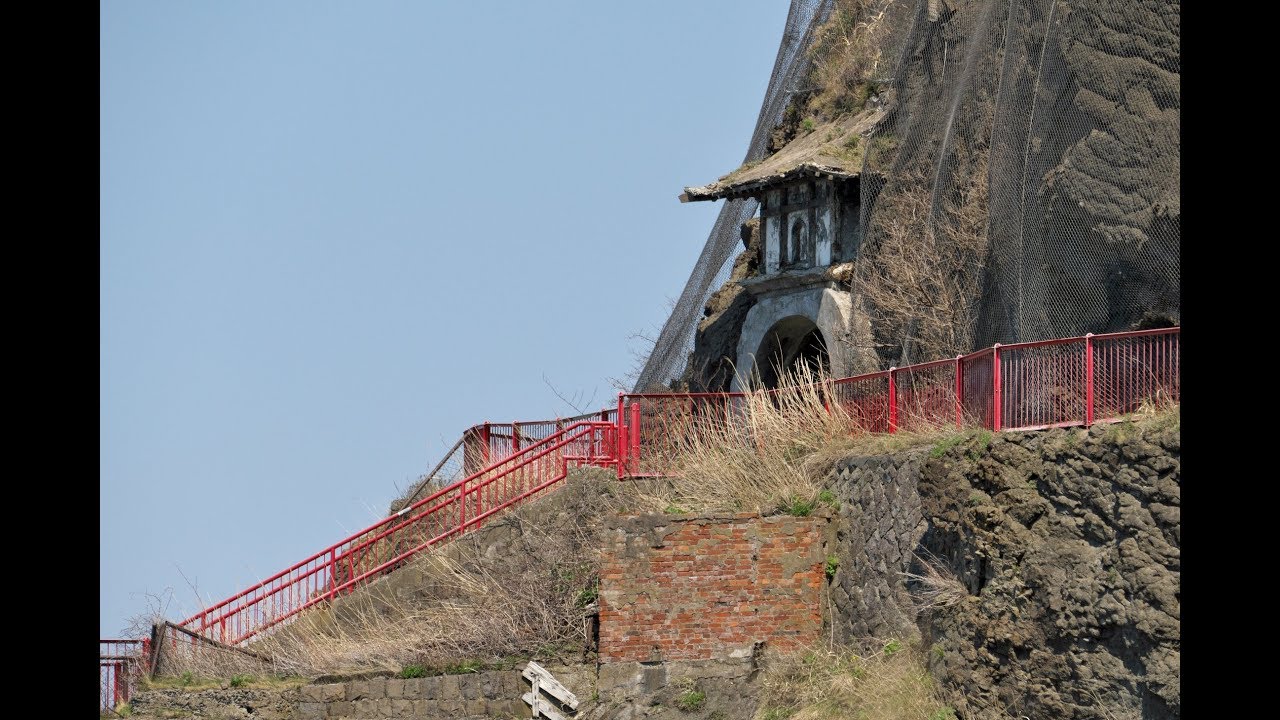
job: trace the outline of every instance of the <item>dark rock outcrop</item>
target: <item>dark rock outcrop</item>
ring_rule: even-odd
[[[921,633],[931,649],[931,670],[958,697],[956,709],[965,719],[1019,715],[1073,719],[1180,717],[1180,435],[1175,425],[1152,423],[994,435],[980,432],[961,442],[896,456],[851,459],[838,465],[834,484],[847,506],[837,544],[843,563],[832,585],[837,630],[847,638]],[[922,576],[926,558],[952,577],[950,602],[920,611],[924,591],[945,587],[905,576],[909,572]]]

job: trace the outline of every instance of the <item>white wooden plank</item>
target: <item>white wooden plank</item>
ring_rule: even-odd
[[[522,676],[532,682],[536,675],[542,690],[576,711],[579,701],[577,697],[557,680],[544,668],[531,660],[522,672]]]
[[[553,707],[549,702],[542,698],[538,698],[538,702],[537,711],[550,720],[570,720],[566,716]],[[522,699],[533,708],[534,697],[531,692],[527,692],[522,695]]]
[[[532,680],[531,700],[530,701],[532,712],[531,720],[537,720],[541,715],[538,704],[541,698],[540,685],[540,676],[535,674]]]

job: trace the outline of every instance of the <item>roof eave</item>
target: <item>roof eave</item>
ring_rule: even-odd
[[[804,177],[808,177],[845,180],[858,177],[859,173],[833,167],[805,165],[776,175],[723,185],[717,183],[696,187],[686,187],[679,197],[681,203],[753,197],[763,193],[771,186],[788,182]]]

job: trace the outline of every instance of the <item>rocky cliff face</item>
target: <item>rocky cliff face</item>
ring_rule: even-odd
[[[843,563],[832,588],[837,630],[847,638],[920,632],[931,649],[930,664],[935,677],[957,693],[956,711],[965,719],[1015,716],[1067,718],[1175,718],[1180,716],[1180,470],[1180,435],[1174,422],[973,436],[960,442],[896,456],[850,459],[838,466],[835,480],[847,505],[840,536]],[[925,558],[942,570],[942,579],[925,580]]]
[[[860,245],[851,286],[857,310],[841,342],[877,351],[879,368],[944,357],[990,345],[1175,324],[1180,319],[1180,3],[1161,0],[1026,0],[952,0],[946,3],[905,3],[888,0],[833,0],[834,10],[809,54],[814,66],[806,91],[794,95],[769,151],[806,136],[803,128],[872,105],[885,109],[883,118],[862,143]],[[737,284],[729,282],[712,295],[685,378],[690,387],[711,387],[719,383],[720,360],[735,355],[719,346],[735,337],[745,311],[729,302]]]

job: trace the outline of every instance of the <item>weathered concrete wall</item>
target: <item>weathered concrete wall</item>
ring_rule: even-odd
[[[605,536],[600,585],[600,663],[751,657],[759,642],[779,651],[794,650],[816,641],[822,628],[821,607],[824,572],[822,540],[825,518],[763,517],[754,514],[679,517],[661,516],[620,517],[610,521]]]

